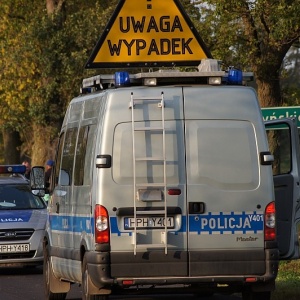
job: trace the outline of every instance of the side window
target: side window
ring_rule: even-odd
[[[61,165],[61,161],[63,146],[64,139],[65,133],[63,132],[60,137],[59,140],[58,149],[57,151],[55,164],[54,166],[55,170],[54,174],[51,175],[55,177],[53,178],[52,176],[53,181],[52,179],[51,184],[55,186],[52,186],[52,189],[58,184],[59,174],[60,169]]]
[[[73,165],[74,164],[75,150],[76,140],[78,128],[74,127],[75,128],[69,128],[66,133],[64,145],[62,153],[62,159],[60,177],[68,177],[68,181],[65,180],[61,181],[62,186],[63,185],[70,185],[72,181]],[[64,174],[63,176],[61,175]]]
[[[95,137],[95,133],[96,125],[89,125],[80,128],[79,133],[76,152],[75,170],[74,175],[74,185],[80,186],[81,185],[89,185],[91,182],[91,172],[92,168],[91,164],[93,155],[93,148]]]
[[[83,185],[84,171],[84,165],[86,149],[87,142],[89,129],[89,126],[85,126],[80,128],[78,138],[76,153],[75,167],[74,178],[74,185],[79,186],[79,185]]]
[[[287,174],[290,173],[292,167],[291,146],[291,136],[289,128],[286,124],[280,124],[280,128],[275,128],[267,127],[267,134],[270,150],[274,156],[273,171],[273,175]]]

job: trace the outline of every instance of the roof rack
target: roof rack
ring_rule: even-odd
[[[145,83],[148,80],[155,79],[155,85],[182,84],[216,84],[214,80],[209,81],[209,78],[221,78],[217,84],[226,84],[228,81],[228,75],[232,67],[227,71],[220,71],[220,62],[213,59],[206,59],[201,61],[200,65],[196,67],[197,71],[192,71],[186,72],[175,69],[163,69],[151,72],[143,72],[135,74],[128,74],[130,83],[130,85],[149,85]],[[90,93],[98,90],[102,90],[114,87],[116,86],[115,77],[115,73],[110,75],[97,75],[89,78],[83,79],[81,90],[81,93]],[[242,79],[244,84],[248,81],[253,81],[253,73],[247,72],[242,74]]]

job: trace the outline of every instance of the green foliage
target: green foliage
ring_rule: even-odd
[[[45,2],[31,0],[27,1],[21,0],[7,0],[2,6],[0,14],[0,112],[2,116],[0,127],[9,127],[19,131],[25,140],[28,130],[32,124],[38,124],[52,128],[52,140],[56,137],[67,105],[71,98],[78,94],[82,78],[94,73],[84,70],[84,65],[106,24],[116,4],[117,0],[109,1],[92,0],[88,1],[70,0],[65,1],[63,6],[52,14],[47,13]]]
[[[272,296],[272,300],[283,300],[281,299],[297,300],[299,299],[300,289],[300,260],[294,260],[292,261],[285,261],[281,262],[279,268],[279,272],[276,281],[276,289]]]
[[[278,1],[260,0],[256,1],[234,0],[208,0],[206,5],[200,6],[202,20],[201,25],[204,24],[206,39],[215,57],[222,60],[229,65],[233,63],[242,63],[243,67],[249,66],[253,69],[263,68],[266,64],[280,66],[285,55],[292,44],[300,36],[300,26],[299,19],[300,9],[299,0],[293,1]]]
[[[2,117],[0,123],[1,126],[20,128],[22,123],[26,121],[26,110],[28,93],[26,86],[31,83],[28,74],[28,68],[32,73],[30,54],[25,46],[25,42],[23,38],[27,31],[28,15],[30,12],[24,4],[24,1],[19,1],[21,2],[14,6],[12,2],[5,2],[3,5],[2,17],[0,19],[0,67],[1,71],[0,76],[0,110]],[[23,9],[24,15],[20,13],[19,9]],[[28,1],[30,6],[32,1]]]
[[[61,120],[66,107],[71,98],[78,94],[80,84],[84,71],[84,64],[93,48],[98,38],[99,33],[103,30],[106,17],[101,19],[99,24],[99,16],[106,12],[97,1],[90,1],[82,4],[82,1],[72,1],[67,2],[66,9],[67,15],[63,17],[64,12],[58,12],[51,19],[45,14],[41,17],[34,19],[30,26],[30,39],[35,41],[36,45],[32,50],[36,59],[35,60],[39,70],[39,76],[41,85],[39,89],[34,90],[32,95],[35,100],[35,105],[31,105],[30,116],[37,118],[35,122],[55,122]],[[62,18],[65,21],[61,22]]]

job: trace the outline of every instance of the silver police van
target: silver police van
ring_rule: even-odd
[[[245,86],[240,71],[202,71],[162,71],[133,74],[118,72],[114,75],[101,75],[83,80],[81,95],[72,100],[67,110],[61,131],[50,191],[48,210],[49,215],[44,238],[44,274],[46,299],[65,299],[71,283],[82,284],[83,299],[108,299],[111,293],[159,293],[167,287],[171,287],[171,291],[204,295],[218,293],[242,293],[244,299],[270,299],[275,283],[280,256],[285,260],[299,256],[296,209],[299,196],[298,143],[297,131],[293,120],[270,121],[266,132],[256,94],[252,88]],[[273,141],[275,136],[286,141],[279,155],[270,152],[268,140]],[[273,179],[272,162],[278,163],[278,171]]]

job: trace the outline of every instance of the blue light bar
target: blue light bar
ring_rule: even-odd
[[[230,69],[228,72],[228,84],[237,85],[242,85],[243,77],[243,72],[240,70],[234,69]]]
[[[126,86],[130,85],[130,80],[129,73],[125,71],[119,71],[121,72],[116,72],[115,75],[115,86],[118,87]]]
[[[0,174],[8,174],[19,173],[24,174],[26,171],[26,166],[24,165],[0,165]]]

